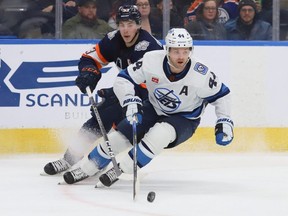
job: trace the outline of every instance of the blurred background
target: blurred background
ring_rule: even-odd
[[[65,28],[65,22],[78,14],[80,10],[81,0],[0,0],[0,38],[20,38],[45,39],[49,38],[56,39],[67,38],[80,39],[76,36],[70,38],[67,34],[63,36],[63,28]],[[115,28],[115,14],[118,8],[122,4],[136,4],[141,12],[143,21],[143,28],[146,28],[146,20],[148,16],[148,27],[150,32],[158,39],[162,39],[170,27],[186,27],[190,22],[194,22],[193,16],[196,15],[197,9],[203,0],[136,0],[132,1],[118,0],[97,0],[95,3],[96,17],[93,21],[98,22],[101,18],[111,29]],[[257,13],[261,19],[271,24],[273,36],[271,40],[275,41],[288,39],[287,35],[288,23],[288,0],[256,0],[257,8]],[[229,14],[224,20],[225,23],[230,19],[235,19],[238,15],[237,10],[238,0],[216,0],[218,4],[219,16],[223,25],[223,18],[223,14]],[[100,36],[96,35],[98,38],[93,39],[100,39],[107,32],[100,32]],[[100,31],[94,26],[92,31]],[[223,13],[223,9],[227,11]]]

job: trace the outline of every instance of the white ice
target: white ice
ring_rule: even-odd
[[[95,178],[87,179],[74,185],[56,185],[62,180],[62,176],[40,176],[44,165],[51,160],[59,159],[60,155],[45,155],[41,154],[25,155],[12,155],[0,156],[1,171],[0,184],[0,215],[7,216],[44,216],[48,215],[59,216],[81,216],[85,215],[108,216],[213,216],[288,216],[288,153],[282,153],[196,153],[184,153],[166,152],[153,160],[149,165],[139,172],[140,184],[137,200],[133,202],[132,189],[132,181],[120,180],[109,188],[94,188],[96,180]],[[149,191],[156,191],[156,200],[152,203],[147,202],[146,198]]]

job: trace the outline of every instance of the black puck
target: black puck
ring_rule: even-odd
[[[156,193],[153,191],[152,191],[148,193],[147,197],[147,201],[149,202],[153,202],[156,196]]]

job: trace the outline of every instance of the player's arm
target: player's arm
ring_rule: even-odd
[[[135,96],[135,93],[134,86],[145,82],[145,77],[143,73],[142,66],[142,60],[140,60],[130,65],[125,69],[120,72],[116,78],[115,83],[114,81],[113,89],[121,105],[123,106],[123,102],[127,97],[128,96]]]
[[[82,55],[78,64],[79,74],[76,80],[76,84],[83,93],[86,93],[86,87],[89,86],[92,92],[95,89],[98,82],[101,78],[102,73],[101,75],[100,69],[104,66],[108,64],[110,56],[106,56],[105,53],[107,53],[106,49],[111,49],[111,44],[109,47],[107,36],[106,36],[97,44],[90,50],[89,50],[82,54]],[[111,52],[107,52],[109,53],[113,53],[112,50]],[[107,44],[107,46],[104,45]]]
[[[212,72],[210,72],[207,77],[206,83],[203,89],[201,89],[200,94],[202,94],[202,98],[209,103],[215,107],[215,111],[217,118],[215,129],[216,143],[220,145],[227,145],[231,143],[234,137],[233,130],[234,125],[231,116],[231,110],[230,89],[218,79],[218,77]]]
[[[116,78],[115,83],[114,81],[113,89],[118,99],[126,114],[126,117],[129,122],[132,123],[132,118],[135,113],[138,117],[138,119],[141,123],[141,114],[142,100],[137,96],[135,96],[135,92],[134,87],[136,85],[144,82],[145,81],[145,77],[143,75],[142,66],[142,62],[141,60],[129,66],[128,67],[120,72]]]

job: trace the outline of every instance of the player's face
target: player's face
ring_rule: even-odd
[[[247,24],[251,24],[253,21],[255,14],[255,9],[254,11],[253,7],[249,6],[243,6],[240,11],[240,16],[243,21]]]
[[[175,67],[174,69],[177,68],[177,70],[173,70],[173,66],[172,69],[171,67],[172,72],[177,73],[177,72],[181,72],[185,67],[189,58],[190,54],[190,48],[170,48],[169,53],[169,58],[170,64],[171,64]]]
[[[78,11],[81,16],[82,17],[89,20],[93,20],[96,19],[96,15],[97,11],[96,5],[92,3],[93,4],[87,4],[80,7],[78,7]]]
[[[126,45],[134,42],[135,36],[138,31],[139,27],[139,25],[137,25],[135,21],[130,20],[128,21],[120,21],[118,27],[121,35],[123,39],[126,44]]]

